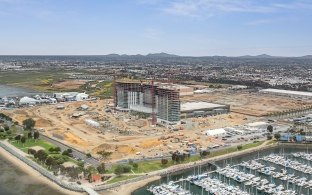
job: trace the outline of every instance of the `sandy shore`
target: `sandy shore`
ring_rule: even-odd
[[[61,187],[48,179],[35,170],[34,169],[18,159],[16,157],[9,153],[1,147],[0,148],[0,155],[4,157],[5,159],[9,161],[24,172],[29,175],[32,176],[33,179],[38,181],[39,182],[46,184],[52,188],[60,192],[61,193],[71,195],[80,195],[84,193],[82,193],[70,191]]]
[[[120,187],[106,191],[100,192],[98,192],[102,195],[131,195],[131,193],[140,188],[146,185],[151,182],[158,180],[162,177],[159,176],[155,176],[141,181],[135,182],[120,186]]]

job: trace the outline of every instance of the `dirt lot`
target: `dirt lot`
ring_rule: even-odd
[[[97,100],[99,101],[81,102],[76,102],[64,103],[65,110],[58,110],[56,105],[45,105],[4,111],[10,116],[21,123],[25,119],[30,117],[36,119],[36,127],[44,129],[46,135],[59,139],[65,143],[78,148],[86,152],[90,152],[95,155],[102,150],[114,152],[111,156],[112,160],[134,157],[138,157],[137,153],[147,156],[152,156],[165,154],[173,150],[187,149],[187,143],[195,143],[202,148],[219,142],[213,139],[209,139],[201,134],[204,129],[211,128],[216,128],[231,125],[241,124],[244,120],[245,116],[239,114],[223,115],[207,118],[201,118],[190,120],[187,125],[192,128],[186,128],[186,125],[181,125],[177,127],[181,131],[174,131],[164,127],[150,127],[150,122],[146,119],[139,119],[126,113],[120,112],[105,112],[104,110],[111,100]],[[101,127],[97,128],[89,126],[85,123],[85,119],[91,119],[101,123]],[[89,105],[89,109],[85,111],[76,109],[83,104]],[[71,115],[81,112],[82,116],[75,118]]]
[[[69,90],[74,90],[79,89],[79,87],[87,82],[86,80],[64,80],[66,81],[59,82],[55,84],[52,85],[52,87],[56,89]]]
[[[270,96],[270,95],[259,93],[254,92],[254,93],[230,91],[225,91],[223,92],[214,92],[206,94],[200,94],[192,96],[187,96],[183,97],[183,101],[195,101],[193,100],[201,101],[205,101],[222,104],[227,104],[231,106],[231,111],[237,113],[253,116],[264,116],[268,114],[273,112],[282,111],[294,108],[299,108],[303,106],[312,105],[312,100],[300,100],[292,99],[285,97]]]
[[[180,131],[173,131],[172,128],[160,127],[151,127],[149,119],[139,119],[124,112],[118,112],[107,110],[109,104],[111,104],[112,100],[103,100],[79,102],[71,102],[63,103],[66,109],[60,110],[57,109],[57,105],[45,105],[2,111],[21,123],[25,119],[31,117],[35,119],[37,128],[43,128],[46,134],[60,140],[85,152],[91,152],[94,156],[100,151],[108,151],[113,152],[110,160],[138,157],[142,155],[149,156],[164,155],[170,151],[177,150],[187,149],[189,144],[194,143],[199,147],[206,147],[213,144],[223,144],[221,141],[203,136],[204,130],[239,125],[261,120],[259,117],[273,111],[280,111],[298,107],[312,103],[284,98],[265,95],[234,92],[218,92],[210,94],[205,94],[183,97],[183,100],[199,100],[231,105],[231,113],[212,117],[200,118],[186,119],[186,124],[175,126]],[[96,128],[86,124],[85,119],[91,119],[100,123],[100,127]],[[77,109],[83,104],[89,105],[89,110],[81,110]],[[82,116],[76,117],[72,116],[77,113]]]

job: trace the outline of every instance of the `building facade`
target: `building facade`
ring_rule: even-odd
[[[114,91],[114,105],[116,109],[123,111],[131,111],[147,113],[157,117],[157,122],[161,123],[174,124],[178,123],[180,120],[180,96],[179,91],[174,86],[169,84],[157,83],[129,82],[115,82]]]

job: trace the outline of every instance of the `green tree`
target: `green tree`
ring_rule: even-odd
[[[237,148],[239,150],[241,150],[243,148],[242,145],[238,145]]]
[[[71,154],[67,151],[69,150],[64,150],[66,151],[63,151],[62,155],[67,156],[71,156]]]
[[[36,152],[37,151],[31,148],[28,149],[28,154],[30,154],[34,155]]]
[[[28,132],[28,139],[32,139],[33,135],[32,136],[32,132]]]
[[[273,138],[272,135],[267,135],[267,140],[271,140]]]
[[[105,163],[101,163],[97,168],[97,169],[100,174],[104,174],[105,172]]]
[[[20,141],[21,139],[21,135],[17,135],[17,137],[16,135],[14,139],[17,141]]]
[[[267,131],[271,133],[273,132],[273,126],[272,125],[268,125],[267,127]]]
[[[33,129],[35,125],[36,122],[34,122],[36,121],[31,118],[27,118],[29,119],[25,119],[23,122],[24,127],[27,129]]]
[[[61,150],[61,148],[59,147],[55,147],[54,149],[54,153],[55,152],[59,153]]]
[[[21,138],[21,142],[24,146],[25,141],[26,143],[26,138],[27,137],[23,136]]]
[[[280,139],[281,135],[279,133],[275,133],[274,136],[275,139],[278,140]]]
[[[161,164],[164,165],[168,164],[168,160],[166,159],[161,159]]]
[[[39,132],[37,131],[35,131],[33,136],[34,136],[35,141],[37,139],[39,139]]]
[[[133,168],[137,170],[139,165],[137,164],[139,163],[134,163],[132,164]]]
[[[200,151],[200,154],[201,158],[204,157],[208,156],[210,153],[210,151],[205,150],[201,150],[203,151]]]
[[[42,162],[43,162],[47,159],[48,155],[44,150],[39,150],[37,153],[38,159]]]
[[[49,156],[48,157],[46,160],[45,164],[49,167],[50,167],[56,164],[56,163],[53,157]]]
[[[124,171],[124,169],[122,165],[117,165],[116,169],[115,167],[114,173],[118,176],[120,176]]]
[[[4,129],[5,131],[9,131],[10,129],[11,128],[7,125],[4,125]]]
[[[86,156],[87,158],[91,158],[92,157],[90,153],[87,153]]]

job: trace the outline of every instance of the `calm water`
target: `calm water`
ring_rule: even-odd
[[[227,165],[233,165],[238,164],[244,161],[248,161],[254,159],[271,154],[272,153],[285,153],[300,152],[304,152],[307,150],[306,149],[284,148],[273,148],[275,149],[270,149],[263,151],[239,156],[225,160],[215,162],[218,166],[223,167]],[[146,190],[149,186],[154,185],[158,185],[162,183],[168,183],[168,181],[175,181],[181,178],[185,178],[190,175],[197,174],[200,172],[204,172],[211,169],[212,168],[205,166],[207,167],[199,167],[189,170],[187,170],[182,173],[177,174],[173,175],[169,175],[157,181],[151,183],[139,189],[132,193],[132,195],[152,195],[152,193],[151,193]],[[187,182],[184,186],[184,187],[192,192],[192,193],[197,194],[202,194],[202,190],[201,189],[203,188],[198,187],[195,185],[189,185]],[[233,184],[237,185],[234,180],[232,181],[227,181],[227,183]],[[223,182],[223,179],[225,182],[225,178],[221,178]],[[281,169],[281,167],[280,166],[277,170]],[[273,181],[277,184],[279,184],[280,183]],[[311,148],[309,152],[312,152]],[[269,180],[270,182],[270,178],[266,178]],[[205,195],[208,193],[203,193]],[[308,178],[308,179],[312,179],[312,178]]]
[[[64,195],[61,193],[51,188],[45,184],[41,183],[22,171],[10,162],[5,159],[0,154],[0,195],[43,195],[41,194],[48,195]]]
[[[14,87],[0,84],[0,97],[5,97],[5,96],[9,97],[26,96],[30,96],[36,94],[36,92],[32,90],[19,87]]]

